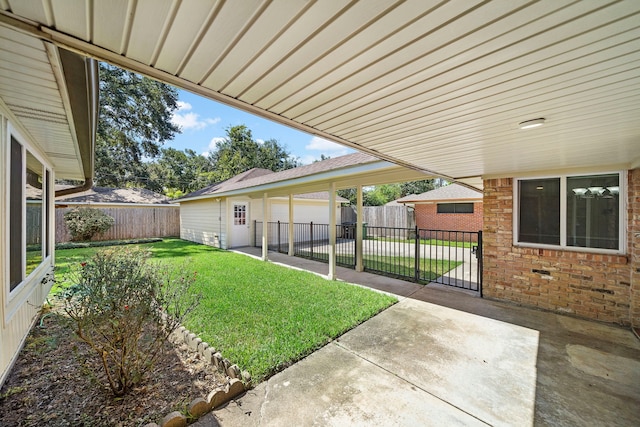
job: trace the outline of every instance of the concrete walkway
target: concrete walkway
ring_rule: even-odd
[[[464,292],[431,285],[425,286],[340,268],[338,278],[399,295],[398,303],[299,362],[196,423],[201,427],[217,425],[228,426],[400,426],[503,425],[516,426],[539,425],[597,425],[640,426],[640,341],[628,330],[612,326],[486,300]],[[270,253],[271,260],[322,273],[328,268],[326,264]]]

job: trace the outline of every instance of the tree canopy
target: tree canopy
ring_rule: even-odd
[[[177,108],[178,93],[174,87],[101,62],[99,70],[100,74],[100,105],[96,144],[95,180],[98,185],[115,187],[131,185],[146,187],[149,177],[143,159],[158,157],[162,145],[173,138],[181,129],[171,121],[172,114]]]
[[[271,139],[261,143],[253,139],[251,130],[244,125],[236,125],[226,129],[226,138],[217,144],[216,149],[208,154],[208,158],[213,170],[213,178],[215,182],[223,181],[252,168],[262,168],[271,170],[275,172],[293,168],[299,166],[299,161],[289,153],[285,147],[279,144],[277,140]]]

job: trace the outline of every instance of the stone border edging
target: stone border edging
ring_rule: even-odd
[[[248,384],[251,384],[251,375],[246,371],[241,371],[237,365],[233,364],[214,348],[184,327],[180,326],[173,334],[187,345],[189,349],[199,354],[207,362],[230,379],[229,384],[223,388],[218,387],[209,393],[206,398],[197,398],[191,401],[187,409],[188,413],[196,419],[224,404],[246,391],[243,381]],[[148,423],[144,427],[183,427],[187,426],[187,417],[179,411],[173,411],[165,416],[162,420],[159,426],[155,423]]]

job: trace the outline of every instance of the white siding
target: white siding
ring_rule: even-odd
[[[306,223],[313,222],[319,224],[329,224],[329,216],[328,201],[324,200],[299,200],[294,199],[294,223]],[[289,213],[288,200],[271,200],[271,216],[270,221],[277,221],[288,222],[289,218]],[[340,209],[336,207],[337,216],[336,223],[340,225]]]
[[[211,199],[180,203],[180,235],[181,239],[204,244],[216,247],[227,248],[226,229],[226,204],[223,202],[217,202]]]
[[[21,135],[20,141],[30,150],[41,153],[38,147],[23,136],[27,134],[17,121],[10,116],[0,101],[0,274],[2,286],[0,290],[0,384],[3,383],[20,351],[32,325],[37,319],[38,312],[49,292],[52,282],[42,281],[46,274],[52,271],[54,259],[53,255],[44,259],[42,263],[20,284],[13,291],[9,292],[9,256],[8,251],[10,243],[7,239],[9,226],[8,200],[9,196],[9,151],[10,143],[8,127],[9,121]],[[54,220],[55,216],[50,214],[50,240],[53,236]],[[41,159],[46,167],[51,169],[50,159],[42,155]],[[50,179],[54,179],[53,172]]]

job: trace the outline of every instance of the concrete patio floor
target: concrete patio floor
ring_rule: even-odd
[[[338,268],[338,277],[342,280],[397,294],[399,302],[321,349],[199,421],[196,425],[249,426],[298,426],[327,425],[335,426],[500,425],[520,426],[535,425],[597,425],[640,426],[640,341],[627,329],[478,298],[473,294],[432,285],[422,286],[385,277]],[[270,252],[272,261],[326,274],[328,265]],[[255,248],[246,248],[245,252],[256,254]]]

